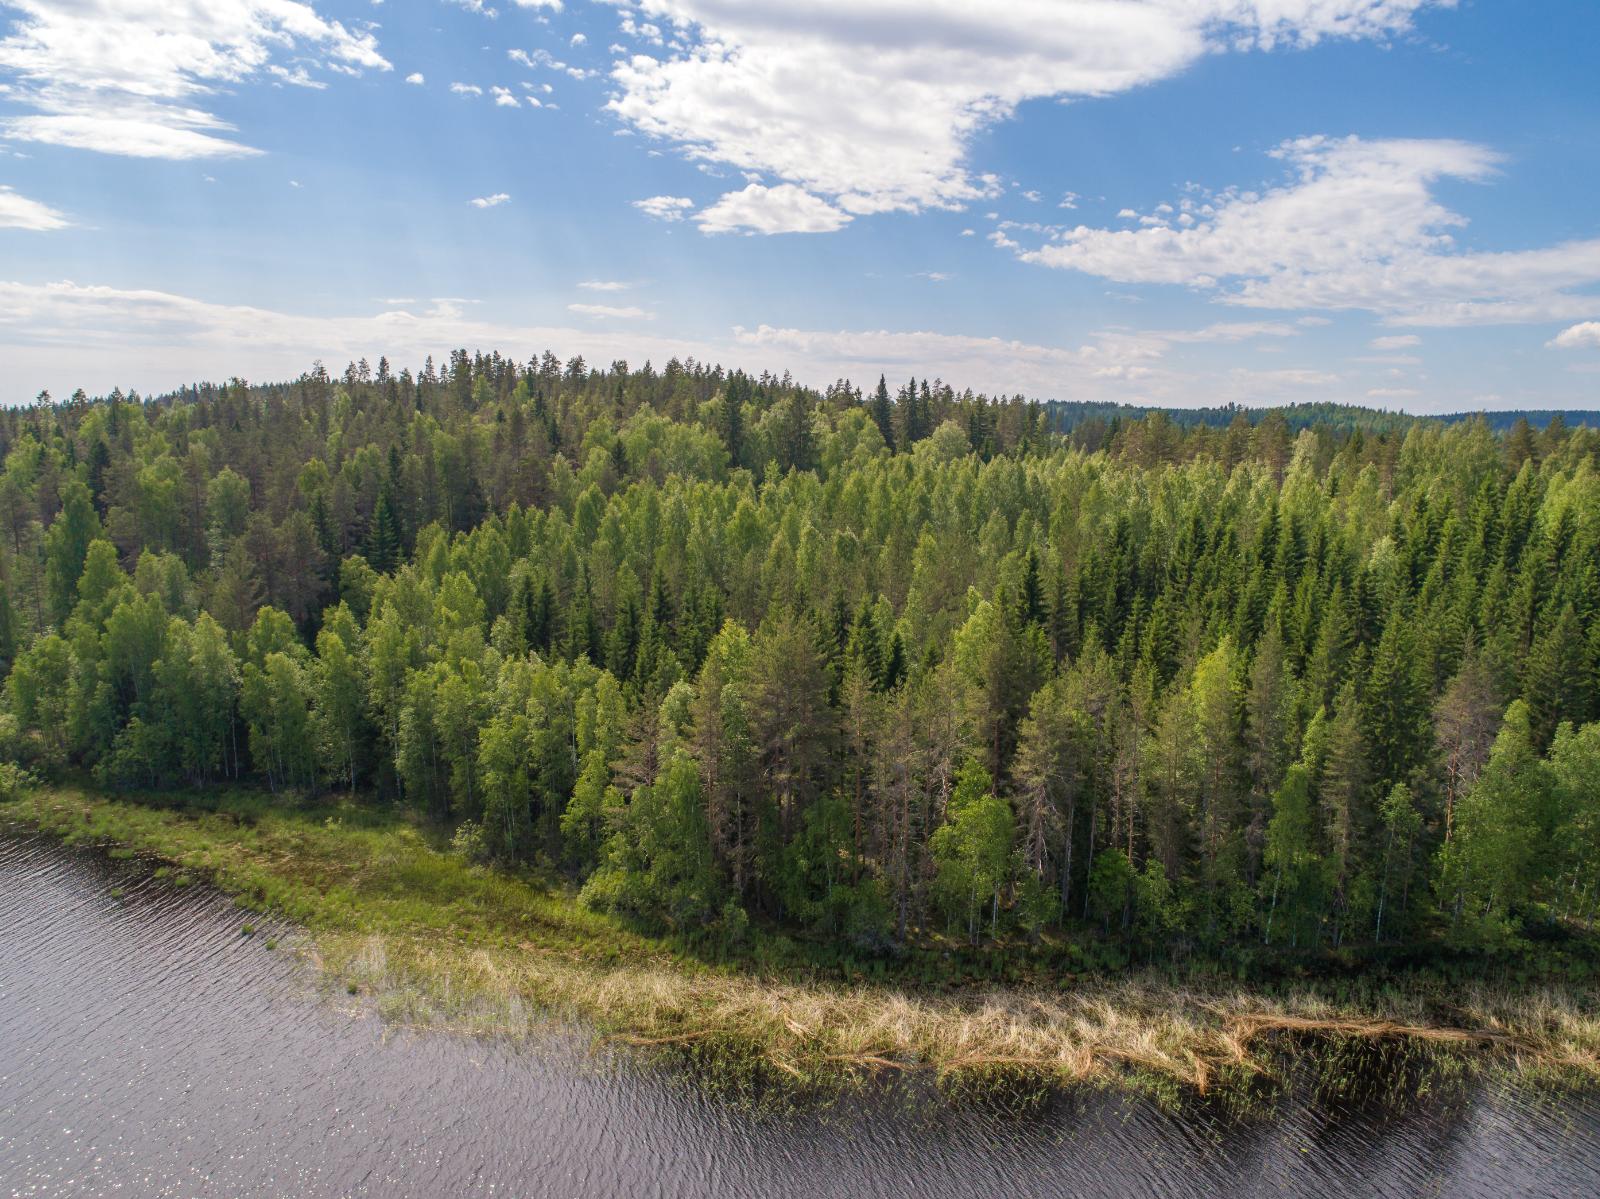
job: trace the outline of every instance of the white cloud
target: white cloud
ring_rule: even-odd
[[[0,228],[10,228],[34,231],[50,231],[66,227],[70,224],[64,214],[42,203],[17,194],[10,186],[0,184]]]
[[[1298,390],[1324,388],[1339,382],[1341,378],[1337,374],[1305,368],[1294,368],[1275,370],[1252,370],[1244,368],[1234,368],[1229,373],[1229,377],[1244,390],[1255,396],[1272,396]]]
[[[483,89],[476,85],[467,84],[460,82],[452,82],[449,87],[450,92],[459,95],[477,97],[483,95]]]
[[[782,184],[770,188],[753,182],[740,191],[726,193],[713,205],[696,214],[695,219],[703,231],[708,234],[741,231],[766,234],[832,232],[853,218],[819,198],[792,184]]]
[[[519,48],[512,48],[507,51],[507,56],[513,61],[529,69],[544,67],[563,73],[576,80],[585,80],[595,77],[599,72],[571,65],[558,59],[542,48],[536,49],[530,53]],[[545,90],[550,90],[547,84]]]
[[[1372,349],[1380,351],[1391,351],[1404,349],[1420,345],[1422,340],[1420,336],[1409,334],[1404,335],[1382,336],[1372,339],[1369,344]]]
[[[653,319],[651,313],[637,306],[614,306],[578,303],[567,304],[568,311],[578,314],[596,318],[635,319]]]
[[[504,107],[519,107],[519,100],[509,89],[495,85],[491,90],[496,105]]]
[[[579,283],[578,287],[582,290],[611,293],[629,290],[635,285],[631,282],[603,280],[587,280]]]
[[[33,111],[0,121],[10,138],[128,156],[177,159],[250,155],[259,152],[230,138],[234,127],[196,105],[200,98],[265,74],[295,84],[318,86],[299,57],[286,66],[274,58],[300,49],[316,53],[328,69],[346,73],[390,69],[370,31],[353,31],[297,0],[234,0],[200,4],[166,0],[7,0],[19,14],[10,34],[0,41],[0,66],[18,80],[7,98]]]
[[[120,115],[104,110],[24,116],[6,119],[3,124],[6,134],[21,141],[37,142],[124,156],[181,160],[204,158],[244,157],[259,155],[261,151],[217,135],[234,131],[234,126],[195,109],[178,110],[144,102],[132,102]]]
[[[419,86],[425,84],[425,78],[423,74],[419,72],[414,72],[404,78],[406,83]]]
[[[1041,398],[1064,397],[1182,405],[1186,404],[1277,400],[1330,386],[1338,377],[1311,370],[1257,371],[1234,370],[1201,381],[1162,361],[1176,344],[1294,336],[1292,327],[1273,322],[1231,322],[1191,331],[1101,331],[1079,347],[1047,346],[1008,339],[922,331],[822,331],[779,328],[735,329],[738,344],[760,350],[764,369],[793,368],[801,378],[870,378],[885,370],[934,375],[996,393],[1021,393]]]
[[[674,355],[730,363],[740,350],[729,342],[659,336],[636,329],[625,335],[588,324],[556,325],[486,321],[468,315],[473,306],[459,300],[401,301],[401,305],[355,314],[300,313],[212,302],[177,294],[62,282],[38,284],[0,281],[0,398],[0,402],[22,402],[45,387],[64,395],[81,386],[92,393],[109,391],[113,384],[155,393],[197,380],[242,377],[262,380],[294,378],[318,358],[332,365],[387,354],[396,367],[418,368],[427,354],[441,361],[454,346],[483,346],[526,354],[547,348],[606,362],[622,357],[661,364]],[[754,355],[740,365],[758,368]]]
[[[1367,399],[1382,400],[1402,400],[1415,398],[1422,394],[1417,389],[1401,387],[1397,388],[1376,388],[1370,389],[1365,393]]]
[[[1600,321],[1589,321],[1576,324],[1562,331],[1546,345],[1552,348],[1568,349],[1585,348],[1600,348]]]
[[[324,90],[327,86],[325,82],[312,78],[303,64],[297,64],[292,68],[273,63],[267,66],[267,72],[282,83],[314,90]],[[332,69],[337,69],[336,63]]]
[[[1133,382],[1154,387],[1163,378],[1160,371],[1142,363],[1143,354],[1131,354],[1115,340],[1074,349],[1038,345],[1014,340],[923,331],[817,331],[762,325],[755,329],[735,328],[735,340],[771,369],[808,367],[811,377],[875,377],[879,372],[935,374],[949,380],[983,380],[972,385],[994,392],[1023,392],[1037,396],[1074,395],[1130,395],[1124,384]],[[1149,395],[1142,385],[1134,394]]]
[[[901,335],[816,335],[777,330],[771,339],[752,335],[712,340],[651,336],[635,330],[620,342],[615,333],[582,328],[498,323],[471,319],[459,300],[435,300],[418,309],[414,300],[397,300],[375,313],[355,315],[300,314],[240,305],[217,304],[177,294],[60,282],[43,284],[0,281],[0,356],[8,365],[0,375],[0,403],[28,400],[43,386],[64,395],[80,385],[94,393],[118,385],[156,392],[198,379],[222,379],[236,375],[263,380],[295,377],[316,357],[332,364],[386,353],[395,364],[419,365],[427,354],[439,358],[459,345],[524,350],[549,348],[606,362],[620,356],[661,363],[674,354],[759,369],[772,365],[772,348],[782,349],[787,363],[813,382],[835,379],[850,362],[873,364],[873,377],[900,352],[919,372],[929,367],[953,379],[970,365],[974,385],[983,385],[988,362],[999,368],[992,386],[1028,386],[1024,373],[1005,364],[1032,357],[1028,349],[1014,355],[1011,343],[918,335],[901,344]],[[812,353],[793,353],[793,338],[817,338]],[[993,347],[987,357],[958,348],[969,342]],[[1042,370],[1033,381],[1047,381]]]
[[[1067,4],[1059,0],[1025,0],[981,5],[965,0],[736,0],[640,0],[639,11],[676,27],[684,49],[632,55],[614,65],[612,111],[639,130],[677,143],[691,157],[775,176],[858,215],[889,210],[959,206],[994,191],[995,182],[969,172],[967,148],[980,129],[1009,117],[1024,100],[1053,96],[1104,96],[1173,76],[1209,52],[1310,45],[1325,38],[1379,37],[1402,31],[1430,0],[1099,0]],[[660,27],[623,17],[624,32],[659,41]]]
[[[655,218],[665,221],[681,221],[687,210],[693,207],[694,202],[690,198],[662,195],[652,197],[632,202],[632,206]]]
[[[575,47],[585,45],[588,39],[585,34],[580,32],[572,35],[569,42],[570,45]]]
[[[1298,336],[1298,330],[1291,325],[1281,322],[1250,321],[1246,322],[1218,322],[1194,331],[1167,331],[1150,334],[1168,341],[1182,343],[1208,343],[1212,342],[1233,343],[1259,338],[1284,338]]]
[[[1185,227],[1159,208],[1136,230],[1080,227],[1060,232],[1034,248],[1016,248],[1021,259],[1126,283],[1163,283],[1189,286],[1229,304],[1278,309],[1350,309],[1377,312],[1394,325],[1432,326],[1548,320],[1600,313],[1600,297],[1574,291],[1600,281],[1600,238],[1543,249],[1495,253],[1459,250],[1455,234],[1467,221],[1434,198],[1431,187],[1442,179],[1484,180],[1492,175],[1499,157],[1482,146],[1451,140],[1363,140],[1310,137],[1286,143],[1274,152],[1289,168],[1289,181],[1262,191],[1232,189],[1214,196],[1187,194],[1177,210],[1193,219]]]
[[[480,209],[488,209],[502,205],[510,201],[510,195],[502,192],[483,197],[475,198],[468,202],[473,206]]]
[[[81,386],[94,394],[118,385],[156,393],[191,381],[239,376],[262,381],[293,378],[318,357],[332,365],[386,354],[397,369],[463,346],[528,354],[548,347],[564,357],[577,353],[596,361],[651,359],[659,365],[674,355],[753,370],[791,371],[801,380],[818,386],[843,376],[874,381],[880,372],[934,376],[989,392],[1180,405],[1340,397],[1340,377],[1315,370],[1227,371],[1201,376],[1165,364],[1162,338],[1176,334],[1100,333],[1076,348],[932,331],[821,331],[763,326],[708,339],[656,335],[643,320],[632,325],[581,322],[583,328],[485,320],[468,315],[479,306],[462,299],[392,299],[366,313],[298,313],[206,301],[173,293],[60,283],[0,282],[0,402],[22,402],[46,387],[60,395]],[[1429,402],[1459,409],[1462,398],[1452,394]],[[1565,402],[1579,404],[1586,393],[1575,392]]]

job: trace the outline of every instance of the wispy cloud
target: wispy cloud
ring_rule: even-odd
[[[33,231],[51,231],[67,227],[69,222],[64,214],[45,204],[20,195],[7,185],[0,185],[0,227]]]
[[[1443,179],[1482,181],[1496,172],[1499,156],[1486,147],[1459,141],[1308,137],[1285,143],[1274,153],[1286,166],[1289,181],[1259,191],[1234,188],[1215,195],[1190,194],[1139,218],[1140,229],[1076,228],[1055,233],[1031,248],[1004,241],[1022,260],[1126,283],[1181,284],[1226,304],[1277,309],[1366,310],[1399,325],[1440,326],[1557,320],[1600,313],[1600,296],[1584,290],[1600,282],[1600,238],[1541,249],[1494,253],[1459,250],[1453,233],[1468,222],[1433,196],[1434,186]]]
[[[460,299],[394,300],[358,314],[304,313],[213,303],[167,292],[57,283],[0,282],[0,348],[8,369],[0,374],[0,401],[28,399],[43,386],[59,392],[136,385],[142,390],[164,389],[198,378],[291,378],[317,358],[333,363],[386,354],[398,366],[456,346],[542,348],[608,361],[624,350],[629,359],[695,358],[749,369],[788,370],[814,385],[842,377],[874,380],[880,372],[926,374],[991,392],[1157,403],[1277,401],[1336,397],[1345,385],[1338,375],[1306,368],[1275,371],[1226,370],[1201,379],[1165,365],[1163,355],[1181,331],[1161,335],[1103,332],[1074,347],[924,330],[812,330],[764,325],[709,339],[655,334],[644,310],[593,305],[573,309],[582,324],[565,327],[486,320],[470,314],[483,307]]]
[[[479,209],[487,209],[497,207],[507,203],[511,200],[511,196],[504,192],[476,198],[469,201],[472,206]]]
[[[19,14],[10,34],[0,41],[0,67],[18,80],[6,98],[31,111],[0,121],[7,137],[123,156],[177,159],[248,156],[260,152],[232,137],[234,126],[197,106],[201,97],[263,77],[301,86],[322,86],[301,59],[278,60],[300,48],[314,50],[327,69],[342,73],[391,69],[370,30],[353,30],[297,0],[239,0],[201,5],[179,4],[172,0],[8,0]]]
[[[657,219],[670,222],[682,220],[686,212],[693,207],[694,202],[690,198],[665,195],[660,195],[631,202],[633,207]]]
[[[593,318],[636,319],[652,319],[652,314],[646,310],[636,306],[614,306],[579,303],[572,303],[567,306],[568,311]]]

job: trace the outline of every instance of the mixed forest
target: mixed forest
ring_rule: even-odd
[[[683,935],[738,939],[755,922],[878,954],[934,934],[1016,949],[1053,935],[1093,938],[1139,957],[1437,943],[1511,948],[1591,929],[1600,897],[1600,430],[1415,419],[1354,409],[1234,411],[1180,424],[1162,413],[1076,413],[921,381],[823,390],[674,359],[661,369],[456,354],[415,374],[365,362],[267,387],[236,380],[155,399],[75,396],[0,413],[0,754],[43,776],[78,773],[115,792],[259,786],[288,806],[345,791],[408,807],[485,866],[567,878],[586,904]]]

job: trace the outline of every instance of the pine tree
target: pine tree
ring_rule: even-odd
[[[1593,715],[1594,672],[1574,608],[1568,603],[1534,643],[1524,670],[1523,697],[1527,703],[1531,734],[1535,747],[1541,749],[1548,747],[1560,722],[1565,719],[1580,723]]]
[[[884,375],[881,374],[871,402],[871,415],[886,445],[892,453],[896,447],[893,407]]]
[[[371,518],[364,555],[371,566],[381,574],[390,572],[399,561],[402,550],[401,536],[391,497],[391,490],[387,481],[380,490]]]

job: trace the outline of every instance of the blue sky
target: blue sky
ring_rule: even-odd
[[[1421,0],[563,0],[0,0],[0,403],[115,386],[159,391],[196,379],[293,377],[319,357],[335,368],[360,355],[414,367],[455,347],[661,362],[674,353],[825,382],[932,374],[974,390],[1177,405],[1335,400],[1427,412],[1485,407],[1600,407],[1600,86],[1600,4]]]

